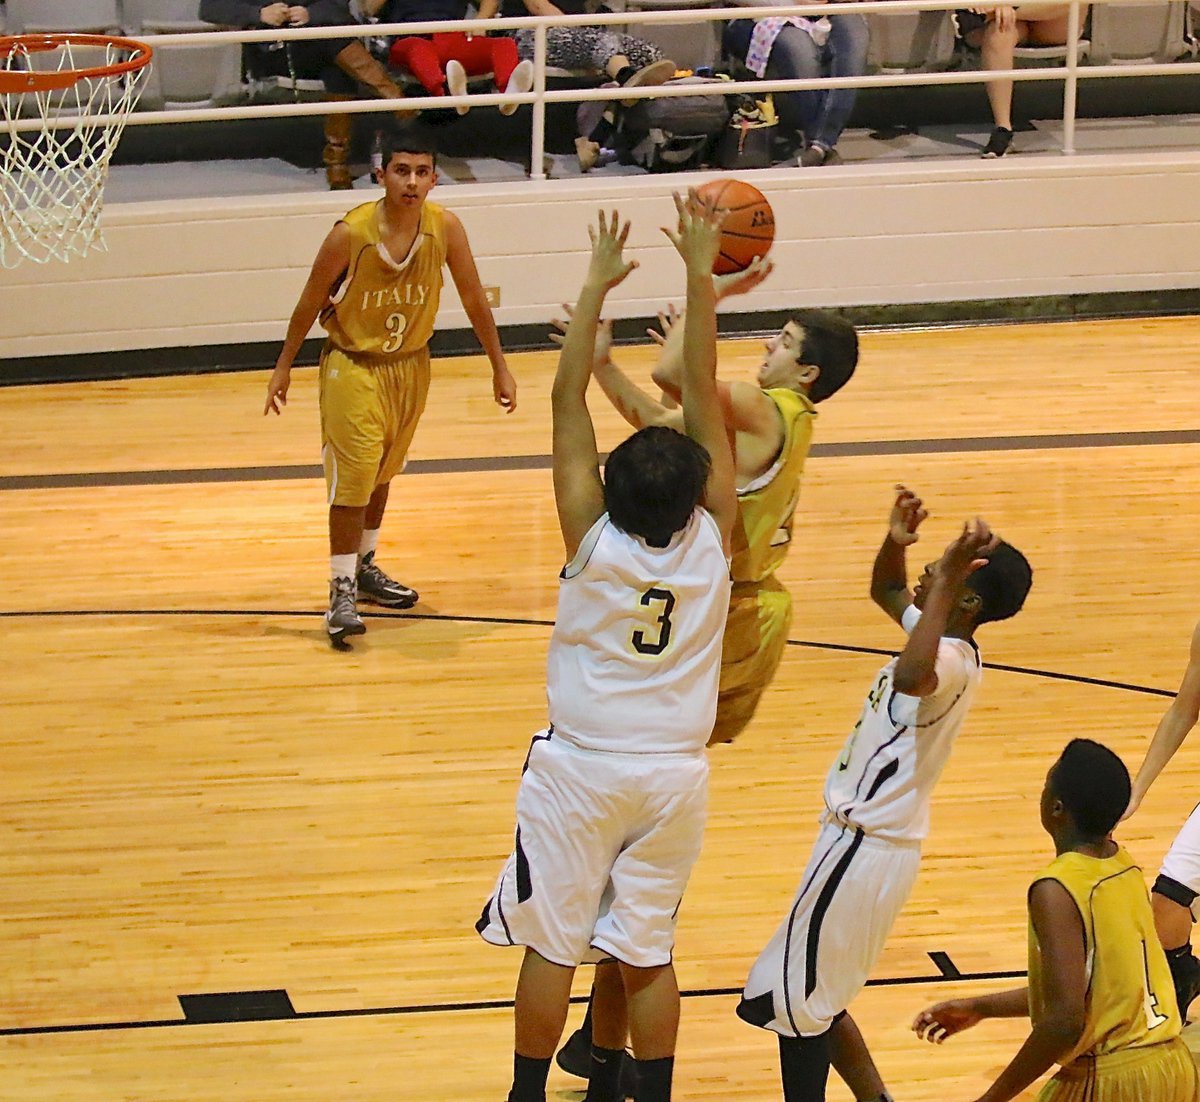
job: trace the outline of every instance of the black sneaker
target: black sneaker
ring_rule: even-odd
[[[1190,1005],[1200,993],[1200,962],[1193,954],[1189,953],[1184,957],[1169,961],[1175,988],[1180,1016],[1186,1023],[1188,1019],[1188,1009]]]
[[[591,1044],[590,1039],[582,1029],[577,1029],[556,1053],[556,1062],[561,1069],[571,1075],[586,1080],[590,1078]]]
[[[591,1063],[591,1041],[583,1029],[577,1029],[556,1054],[556,1062],[561,1069],[571,1075],[584,1080],[590,1079]],[[623,1054],[619,1081],[623,1099],[636,1098],[637,1078],[636,1062],[628,1051]]]
[[[1008,151],[1013,139],[1013,130],[1002,127],[995,127],[992,132],[987,143],[984,148],[981,155],[985,159],[992,159],[1004,156]]]
[[[373,551],[364,556],[359,566],[357,578],[358,594],[362,599],[384,607],[403,609],[410,608],[418,602],[419,595],[416,591],[394,580],[375,564]]]

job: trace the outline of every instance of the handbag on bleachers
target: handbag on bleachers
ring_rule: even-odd
[[[752,96],[739,96],[738,106],[717,142],[715,161],[722,169],[735,170],[770,167],[774,163],[773,152],[775,138],[778,131],[778,120],[771,95],[767,94],[763,100],[757,100]]]
[[[638,164],[652,172],[684,170],[697,167],[708,159],[717,138],[729,124],[731,109],[725,96],[716,95],[644,98],[621,112],[618,127],[618,152],[625,163]],[[663,87],[721,84],[725,82],[717,78],[690,76],[668,81]]]

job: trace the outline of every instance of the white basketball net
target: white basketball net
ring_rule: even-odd
[[[81,76],[67,87],[53,90],[0,91],[0,265],[10,269],[26,259],[41,263],[84,255],[91,249],[105,249],[99,223],[108,166],[128,116],[137,101],[148,65],[129,73]],[[8,41],[0,55],[0,71],[68,71],[117,64],[130,59],[131,49],[116,42],[84,45],[65,40],[52,50],[31,50],[19,39]],[[16,130],[17,121],[41,119],[41,127]],[[70,120],[68,125],[54,126],[61,120]]]

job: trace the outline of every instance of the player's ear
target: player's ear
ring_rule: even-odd
[[[982,603],[980,595],[968,587],[965,587],[959,601],[959,607],[974,619],[977,617],[981,609]]]
[[[818,365],[799,362],[797,380],[810,389],[820,374],[820,368]]]

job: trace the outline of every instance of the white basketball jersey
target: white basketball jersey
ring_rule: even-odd
[[[697,752],[705,747],[714,724],[722,641],[730,594],[729,566],[716,522],[704,509],[696,509],[686,527],[663,549],[620,531],[605,514],[594,525],[561,575],[556,622],[549,648],[547,690],[552,728],[586,749],[638,753]]]
[[[897,658],[881,668],[867,697],[859,719],[827,777],[823,796],[832,818],[880,838],[902,841],[919,841],[928,834],[929,806],[932,791],[944,768],[981,677],[981,661],[973,642],[942,636],[936,658],[937,689],[929,696],[917,697],[897,692],[892,684]],[[903,616],[903,628],[911,634],[921,613],[912,605]]]

